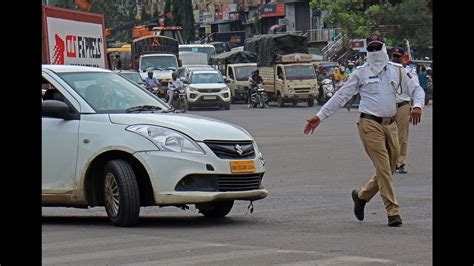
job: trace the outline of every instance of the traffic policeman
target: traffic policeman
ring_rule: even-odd
[[[397,88],[401,92],[396,94],[397,112],[395,118],[397,124],[398,130],[398,134],[399,144],[400,148],[396,168],[397,173],[405,174],[408,172],[405,168],[406,163],[407,149],[409,130],[409,124],[411,105],[411,97],[401,88]],[[392,62],[400,64],[399,67],[402,67],[401,63],[403,62],[404,53],[404,49],[400,47],[396,47],[392,53]],[[414,95],[420,97],[425,95],[423,88],[416,81],[416,87],[417,93]],[[408,72],[407,74],[410,79],[414,77]],[[422,99],[415,99],[418,101],[424,100]],[[401,86],[401,83],[398,84]]]
[[[420,121],[423,102],[419,100],[422,96],[413,94],[421,94],[413,80],[407,74],[406,70],[398,65],[390,62],[382,37],[375,35],[367,38],[367,62],[360,66],[351,74],[346,82],[320,110],[316,115],[309,118],[304,129],[305,134],[313,133],[315,129],[321,122],[343,106],[354,94],[359,93],[361,98],[359,106],[360,117],[357,123],[359,134],[364,147],[375,168],[375,174],[362,188],[352,190],[352,196],[354,203],[354,213],[357,219],[361,221],[364,219],[364,212],[365,204],[371,200],[379,190],[387,213],[389,226],[398,226],[403,223],[400,214],[400,208],[393,189],[392,178],[396,165],[399,150],[398,131],[395,117],[397,108],[396,101],[397,89],[401,79],[401,89],[415,99],[411,113],[410,121],[416,124]]]

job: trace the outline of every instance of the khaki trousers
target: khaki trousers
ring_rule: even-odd
[[[407,104],[399,108],[397,108],[397,112],[395,117],[398,129],[398,135],[400,150],[398,158],[397,167],[399,167],[406,164],[407,148],[409,131],[409,127],[410,121],[409,123],[411,107],[409,104]]]
[[[357,124],[360,137],[363,145],[375,168],[375,175],[359,190],[358,197],[369,202],[379,190],[387,212],[388,216],[399,215],[399,205],[395,197],[393,189],[392,176],[396,169],[396,164],[399,151],[398,132],[396,121],[389,125],[382,125],[372,120],[361,118]]]

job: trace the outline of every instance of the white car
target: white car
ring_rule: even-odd
[[[201,116],[172,113],[165,103],[126,79],[108,70],[88,67],[60,65],[42,65],[43,84],[50,84],[51,88],[44,94],[42,104],[42,206],[62,206],[84,208],[95,206],[104,206],[108,216],[114,225],[127,226],[137,223],[141,206],[174,206],[186,208],[188,204],[195,204],[202,214],[209,217],[224,217],[229,213],[235,200],[258,200],[266,197],[268,192],[262,185],[262,179],[265,172],[264,160],[253,138],[245,129],[233,124]]]
[[[221,74],[219,70],[192,70],[184,81],[185,84],[188,102],[188,109],[198,106],[204,107],[213,106],[217,106],[228,110],[230,109],[231,95],[230,90]]]

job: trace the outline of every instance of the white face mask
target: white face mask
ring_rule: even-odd
[[[367,52],[367,58],[369,65],[369,69],[372,71],[374,75],[377,75],[387,64],[389,60],[388,54],[386,50],[385,44],[383,44],[381,51]]]

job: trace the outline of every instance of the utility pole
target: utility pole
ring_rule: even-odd
[[[136,16],[135,17],[136,20],[140,20],[141,18],[142,12],[142,8],[140,4],[140,0],[136,0],[137,12]]]

